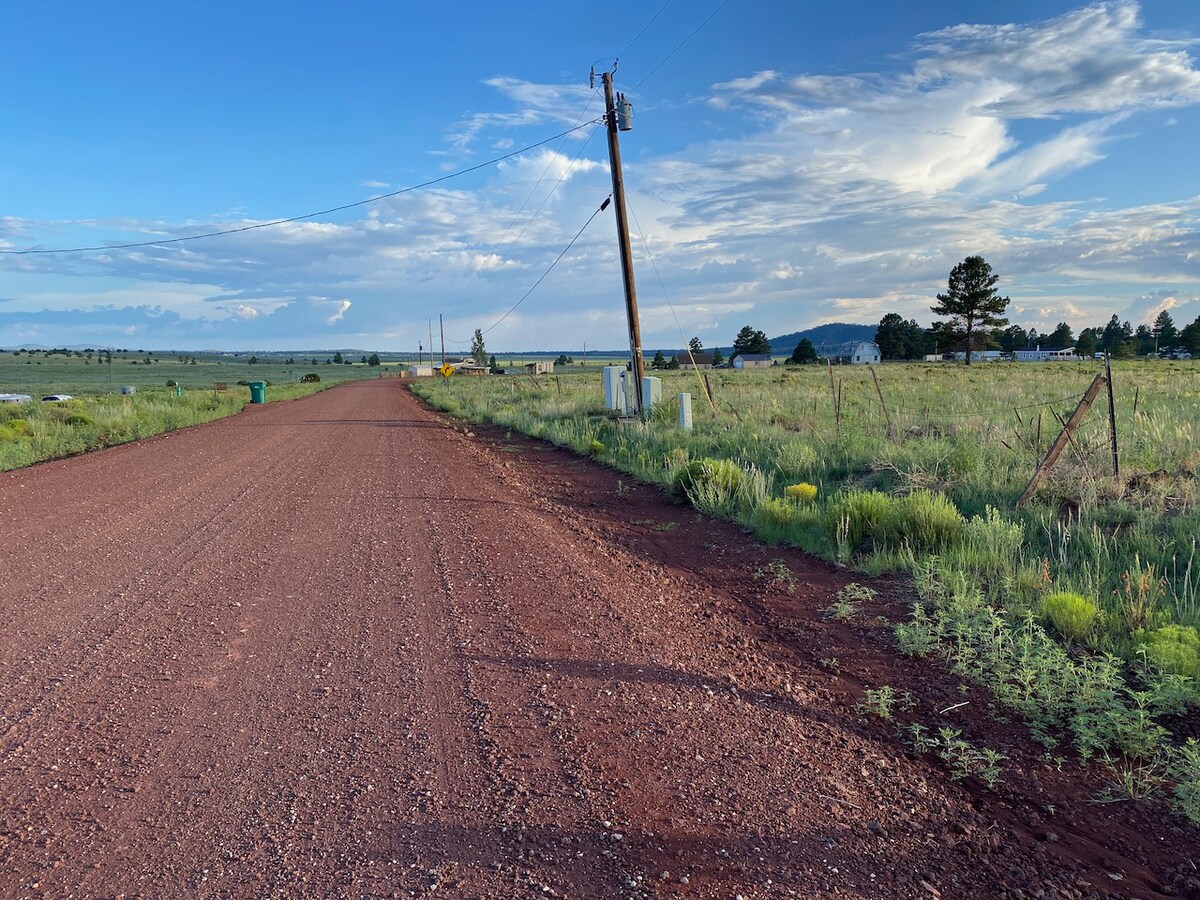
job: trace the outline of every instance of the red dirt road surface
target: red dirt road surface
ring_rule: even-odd
[[[820,615],[852,575],[796,553],[757,546],[743,534],[581,458],[501,432],[470,432],[424,409],[395,379],[345,385],[304,400],[250,407],[238,417],[131,445],[0,476],[0,686],[0,897],[459,897],[463,898],[1086,897],[1200,896],[1198,835],[1155,805],[1092,802],[1104,786],[1100,776],[1066,775],[1032,752],[1021,729],[986,716],[987,698],[928,663],[897,656],[889,627],[907,608],[903,584],[884,585],[865,615],[847,624]],[[908,720],[960,728],[972,742],[1010,754],[996,791],[904,749],[894,724],[855,711],[864,689],[886,685],[913,692]]]

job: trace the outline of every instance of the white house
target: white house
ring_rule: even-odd
[[[851,341],[838,346],[831,356],[831,361],[837,364],[878,364],[881,360],[881,354],[878,345],[872,341]]]

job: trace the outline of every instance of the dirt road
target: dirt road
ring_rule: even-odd
[[[930,708],[973,696],[926,665],[894,657],[886,625],[825,623],[819,614],[849,575],[792,553],[772,551],[593,464],[518,438],[468,433],[424,410],[394,379],[349,384],[303,400],[251,408],[235,418],[140,443],[0,476],[0,897],[28,897],[675,897],[1155,896],[1164,885],[1189,895],[1187,862],[1200,862],[1195,832],[1149,808],[1093,805],[1050,766],[1018,757],[1005,789],[953,781],[936,762],[910,756],[887,726],[852,711],[864,686],[907,685]],[[1016,729],[974,721],[945,714],[974,738],[1012,751]],[[880,600],[879,613],[899,614],[902,599]]]

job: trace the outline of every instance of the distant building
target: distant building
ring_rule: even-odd
[[[838,346],[830,356],[831,362],[842,365],[857,364],[878,364],[881,360],[881,354],[878,345],[872,341],[851,341]]]
[[[733,359],[733,367],[737,369],[769,367],[773,365],[773,357],[769,354],[740,354]]]
[[[524,372],[529,375],[552,374],[554,370],[554,363],[549,361],[540,361],[529,363],[524,365]]]
[[[1000,362],[1005,356],[1004,352],[999,350],[977,350],[972,352],[971,356],[972,362]],[[953,354],[955,360],[965,362],[966,356],[965,351],[958,351]]]
[[[683,352],[676,354],[674,358],[678,363],[681,368],[690,368],[694,359],[696,369],[709,369],[713,368],[713,354],[709,352],[693,352],[690,358],[687,352]]]
[[[1057,350],[1043,350],[1039,348],[1032,350],[1017,350],[1013,352],[1013,360],[1019,362],[1042,361],[1073,361],[1081,359],[1075,352],[1075,347]]]
[[[430,377],[434,374],[434,370],[433,366],[425,365],[408,366],[408,377]]]

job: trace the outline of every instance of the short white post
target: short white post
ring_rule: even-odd
[[[689,430],[693,429],[691,397],[690,393],[681,393],[678,395],[679,405],[679,424],[682,429]]]

